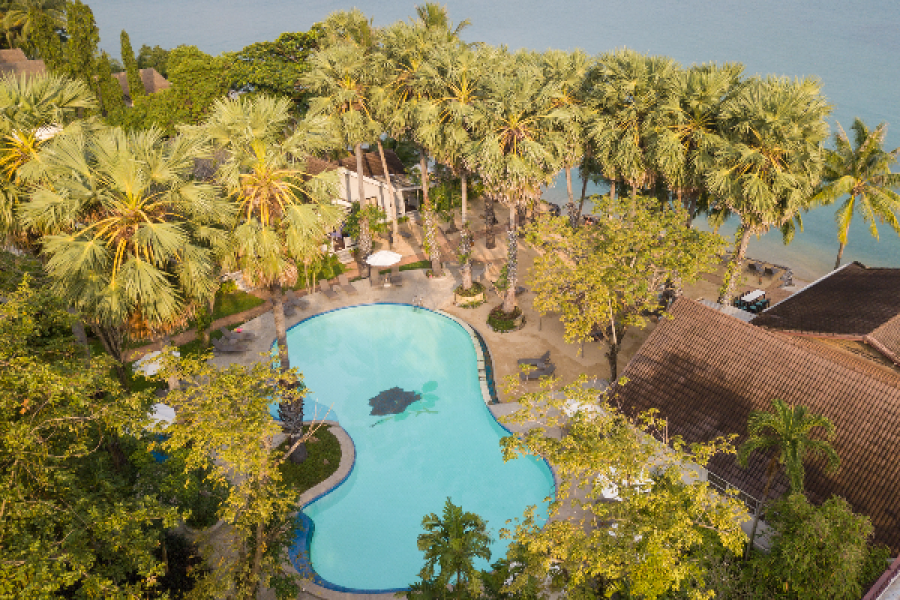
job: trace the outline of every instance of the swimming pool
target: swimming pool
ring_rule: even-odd
[[[505,556],[506,542],[499,539],[498,531],[509,519],[520,518],[529,505],[538,505],[542,520],[546,512],[546,498],[553,494],[553,477],[545,462],[529,457],[503,463],[498,442],[506,433],[486,407],[479,384],[475,348],[467,331],[453,320],[437,313],[404,305],[376,304],[336,310],[305,320],[287,332],[292,364],[300,369],[311,392],[309,400],[335,409],[327,418],[338,420],[354,442],[357,460],[346,481],[302,510],[315,526],[308,552],[319,582],[329,587],[367,592],[403,589],[416,580],[424,559],[416,544],[423,516],[432,512],[440,515],[446,498],[487,520],[493,539],[492,560]]]

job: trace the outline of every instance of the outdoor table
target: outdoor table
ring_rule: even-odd
[[[741,299],[744,302],[752,302],[757,299],[761,297],[765,296],[765,291],[757,289],[743,296]]]

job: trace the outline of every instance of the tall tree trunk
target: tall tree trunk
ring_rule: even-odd
[[[741,275],[743,262],[750,236],[752,232],[750,227],[742,224],[738,231],[737,240],[736,251],[731,264],[727,270],[719,296],[718,301],[719,304],[730,304],[736,284]]]
[[[284,300],[282,285],[276,282],[271,288],[273,305],[273,317],[276,333],[276,337],[278,349],[281,372],[287,371],[290,367],[290,363],[286,334],[286,328],[283,299]]]
[[[463,289],[470,290],[473,284],[472,276],[471,263],[472,239],[470,230],[467,223],[463,223],[460,239],[460,253],[462,256],[461,272]]]
[[[616,183],[617,183],[615,178],[609,179],[610,188],[609,197],[610,195],[610,200],[614,202],[616,198],[617,190]]]
[[[571,172],[571,168],[567,165],[564,169],[568,198],[567,207],[567,213],[570,221],[570,225],[573,229],[578,227],[578,210],[575,205],[572,185]]]
[[[496,220],[495,213],[495,199],[489,195],[485,195],[484,200],[485,241],[485,247],[488,249],[492,249],[496,247],[494,224]]]
[[[460,176],[461,182],[461,220],[463,227],[467,222],[467,213],[468,209],[467,204],[467,175],[465,171],[463,171]]]
[[[607,352],[606,354],[610,369],[610,384],[614,383],[618,377],[618,356],[626,330],[624,327],[619,327],[614,314],[611,303],[609,307],[610,317],[610,324],[607,330]]]
[[[360,215],[359,223],[360,235],[359,243],[360,264],[365,264],[365,261],[371,253],[372,245],[372,241],[370,227],[367,216],[364,211],[366,204],[363,176],[363,167],[362,144],[358,143],[355,147],[357,170],[358,196]]]
[[[748,543],[745,553],[745,559],[749,558],[754,542],[756,532],[762,509],[768,495],[775,476],[777,464],[777,458],[773,456],[770,460],[767,466],[767,479],[763,494],[755,511]]]
[[[424,233],[427,251],[431,262],[433,276],[438,277],[442,275],[442,270],[440,248],[436,230],[435,215],[429,198],[427,160],[424,149],[420,149],[420,168],[422,175],[423,203],[424,209]]]
[[[303,437],[303,422],[304,414],[303,395],[297,391],[301,384],[296,381],[281,381],[280,385],[283,391],[284,400],[278,405],[278,414],[282,424],[282,429],[288,438],[289,449]],[[300,443],[287,458],[298,465],[307,458],[307,450],[304,443]]]
[[[71,327],[73,335],[78,344],[82,346],[87,361],[90,361],[91,356],[91,352],[84,324],[77,310],[73,307],[69,307],[67,311],[72,317]]]
[[[505,313],[510,314],[516,309],[517,267],[517,207],[510,205],[509,218],[508,243],[507,270],[507,288],[504,296],[503,309]]]
[[[584,205],[586,198],[586,190],[588,183],[588,177],[582,172],[582,188],[580,202],[578,208],[577,216],[576,225],[581,223]]]
[[[845,248],[846,242],[840,242],[839,248],[834,269],[838,269],[840,267],[843,253]]]
[[[392,232],[395,237],[399,236],[397,216],[397,202],[394,189],[388,169],[382,143],[380,139],[377,142],[381,162],[390,197],[390,216],[392,224]]]
[[[266,546],[265,522],[263,515],[258,514],[256,518],[260,520],[257,522],[253,557],[249,574],[245,600],[254,600],[258,597],[262,575],[262,561]],[[260,493],[265,484],[267,473],[262,473],[257,492]]]
[[[108,354],[113,358],[116,373],[125,390],[130,391],[131,384],[125,363],[125,335],[124,328],[110,327],[96,325],[92,325],[95,334],[100,340]]]

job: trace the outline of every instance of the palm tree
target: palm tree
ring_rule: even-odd
[[[822,143],[827,136],[828,126],[825,118],[830,109],[820,91],[819,83],[809,79],[797,81],[775,77],[763,78],[756,77],[743,83],[737,91],[723,103],[720,115],[720,132],[710,168],[706,171],[705,184],[716,204],[713,216],[734,213],[740,220],[734,256],[719,295],[718,303],[729,303],[740,273],[750,235],[764,233],[773,227],[780,227],[786,244],[794,233],[794,218],[808,205],[822,170]]]
[[[668,101],[679,67],[671,58],[643,55],[632,50],[624,49],[603,55],[589,75],[586,84],[587,105],[592,109],[592,119],[587,128],[595,149],[595,158],[602,166],[611,184],[611,194],[615,196],[615,182],[620,179],[629,186],[633,197],[642,189],[651,185],[655,177],[653,157],[650,153],[650,140],[656,112]]]
[[[169,331],[185,322],[194,306],[206,304],[216,287],[212,246],[222,233],[216,227],[232,212],[213,187],[192,180],[196,144],[182,137],[166,141],[159,130],[126,133],[117,127],[59,135],[40,150],[38,159],[23,166],[23,176],[35,186],[28,202],[21,203],[19,213],[23,226],[42,234],[43,251],[48,257],[45,268],[51,278],[53,291],[86,316],[109,354],[115,359],[121,379],[128,385],[124,369],[126,340]]]
[[[491,538],[487,532],[487,526],[484,520],[476,514],[463,511],[461,507],[454,505],[448,496],[445,502],[442,518],[433,512],[423,518],[422,525],[426,532],[418,535],[417,548],[425,553],[425,565],[420,574],[423,581],[431,581],[434,577],[438,588],[446,588],[453,580],[455,592],[461,597],[465,591],[477,592],[477,583],[478,571],[474,565],[474,559],[479,558],[489,560],[491,555],[490,548]],[[439,573],[435,576],[435,567],[439,567]]]
[[[743,68],[740,64],[727,63],[721,67],[715,64],[703,64],[680,72],[674,80],[674,89],[656,115],[650,143],[655,166],[678,201],[688,212],[688,227],[697,213],[699,201],[705,194],[705,174],[712,164],[712,155],[720,140],[720,109],[723,103],[738,86]]]
[[[261,96],[217,101],[207,122],[189,131],[209,144],[209,152],[213,157],[224,153],[225,158],[215,175],[232,201],[237,218],[233,223],[229,249],[225,254],[226,266],[237,266],[249,282],[265,288],[271,293],[280,364],[283,372],[290,368],[283,303],[283,287],[295,284],[299,273],[298,262],[315,253],[328,234],[340,225],[344,213],[330,201],[336,196],[336,180],[333,172],[311,177],[306,175],[304,158],[314,148],[315,138],[308,129],[315,121],[307,121],[291,133],[291,100]]]
[[[826,150],[822,190],[812,199],[811,204],[833,204],[843,197],[848,196],[840,206],[835,215],[838,231],[839,248],[834,269],[840,266],[853,215],[858,211],[869,226],[871,234],[877,241],[879,236],[875,220],[889,224],[894,231],[900,234],[900,222],[897,217],[900,210],[900,196],[893,190],[900,187],[900,174],[892,173],[890,168],[897,160],[900,147],[886,153],[883,148],[887,127],[886,123],[882,123],[871,132],[863,121],[857,118],[852,126],[855,135],[852,146],[846,133],[838,122],[838,131],[834,136],[836,150]]]
[[[42,144],[51,137],[76,120],[79,110],[97,108],[96,98],[84,82],[60,76],[47,74],[27,78],[7,77],[0,79],[0,170],[0,236],[13,237],[20,245],[31,246],[26,238],[27,234],[17,221],[16,208],[25,193],[19,169],[36,156]]]
[[[375,118],[372,108],[373,88],[379,84],[381,67],[375,55],[359,44],[345,42],[333,45],[313,54],[310,60],[310,68],[302,79],[303,86],[316,95],[311,101],[309,113],[311,117],[326,118],[332,135],[341,148],[353,148],[356,157],[357,171],[358,197],[360,208],[360,263],[364,262],[371,252],[372,240],[367,214],[363,175],[363,144],[379,138],[384,128]]]
[[[766,468],[767,478],[762,497],[755,512],[748,549],[752,548],[761,509],[766,500],[779,465],[783,468],[788,477],[792,493],[803,492],[805,471],[803,463],[807,456],[819,455],[827,459],[827,468],[832,471],[839,469],[839,458],[830,443],[835,435],[835,427],[828,418],[810,413],[805,407],[790,405],[779,399],[773,399],[774,412],[753,411],[748,419],[748,439],[738,448],[737,461],[742,467],[746,467],[750,456],[758,450],[767,450],[772,452]],[[826,440],[813,438],[811,434],[815,428],[825,429]]]
[[[564,138],[559,133],[560,110],[559,95],[555,86],[545,80],[543,73],[534,56],[522,52],[512,57],[499,52],[494,55],[500,68],[489,81],[484,100],[478,104],[478,125],[474,155],[485,187],[485,194],[504,203],[509,209],[507,284],[502,310],[509,315],[516,310],[517,264],[517,214],[520,209],[534,204],[540,197],[542,185],[547,184],[559,169],[559,157],[563,155]]]

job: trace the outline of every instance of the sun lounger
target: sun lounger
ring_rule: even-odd
[[[394,266],[391,271],[390,280],[391,284],[394,286],[402,287],[403,283],[403,277],[399,269],[399,266]]]
[[[529,365],[534,366],[538,368],[542,368],[548,364],[550,360],[550,351],[548,350],[545,354],[538,358],[533,358],[519,359],[518,364],[520,367],[524,365]]]
[[[338,294],[332,290],[330,285],[327,280],[323,279],[320,283],[321,291],[329,300],[333,300],[337,298]]]
[[[766,266],[764,270],[764,275],[771,275],[773,276],[777,273],[778,269],[777,267]]]
[[[240,332],[228,330],[227,328],[223,327],[218,330],[222,333],[223,339],[237,341],[252,341],[256,339],[256,335],[254,333],[245,331]]]
[[[351,285],[348,278],[346,274],[342,274],[338,277],[340,288],[341,290],[348,295],[357,295],[358,293],[354,286]]]
[[[523,371],[519,373],[521,381],[527,381],[540,379],[541,377],[550,376],[555,370],[555,365],[551,364],[547,364],[542,368],[538,368],[530,370],[527,373]]]
[[[756,272],[757,273],[762,274],[763,270],[763,266],[761,263],[751,262],[749,266],[749,270],[752,272]]]
[[[225,353],[240,353],[248,351],[250,347],[248,342],[244,341],[221,339],[214,339],[212,343],[215,351]]]
[[[309,308],[309,303],[306,299],[301,297],[297,295],[295,291],[291,290],[285,296],[285,307],[296,308],[303,310]]]

